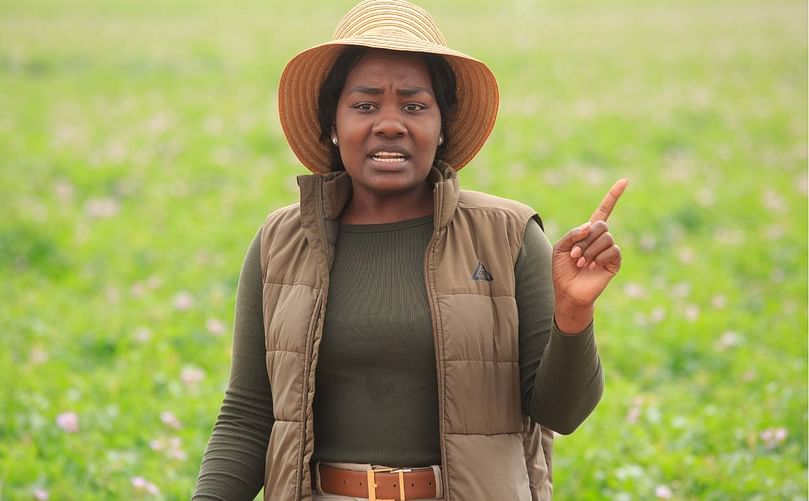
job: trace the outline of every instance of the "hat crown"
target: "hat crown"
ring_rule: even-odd
[[[428,12],[415,5],[403,0],[366,0],[357,5],[342,18],[335,31],[332,40],[338,40],[361,39],[369,36],[373,37],[383,35],[411,38],[432,44],[446,47],[446,42],[442,34]]]

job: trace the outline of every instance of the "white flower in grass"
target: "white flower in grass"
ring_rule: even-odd
[[[695,252],[689,247],[683,247],[678,250],[677,254],[679,261],[684,264],[689,264],[693,262],[695,257]]]
[[[649,234],[645,234],[640,237],[639,243],[640,249],[646,252],[651,252],[655,250],[657,246],[657,240],[655,236]]]
[[[684,316],[688,322],[693,322],[698,319],[700,314],[700,310],[698,306],[691,304],[685,305]]]
[[[87,215],[93,218],[107,218],[115,216],[119,212],[120,204],[115,199],[109,198],[98,198],[94,199],[88,200],[84,208]]]
[[[120,290],[116,287],[108,287],[105,291],[105,298],[109,304],[118,304],[120,301]]]
[[[718,228],[714,233],[714,240],[718,243],[726,246],[733,247],[738,246],[744,243],[746,239],[745,233],[742,230],[734,228]]]
[[[782,427],[777,428],[768,428],[761,432],[760,437],[764,443],[767,448],[773,448],[780,444],[784,442],[787,437],[787,430]]]
[[[191,366],[187,366],[182,369],[180,377],[181,377],[182,382],[189,386],[193,386],[197,384],[204,379],[205,375],[204,371],[197,367]]]
[[[788,205],[785,199],[776,191],[770,188],[766,190],[762,197],[762,203],[766,209],[772,212],[782,214],[788,211]]]
[[[728,349],[736,346],[742,342],[744,339],[735,332],[731,331],[725,331],[720,337],[716,343],[716,348],[720,351],[724,351]]]
[[[215,116],[211,116],[206,118],[203,122],[203,130],[207,133],[211,135],[220,135],[224,128],[224,124],[223,120],[219,117]]]
[[[78,416],[75,412],[69,411],[58,414],[56,418],[56,423],[59,428],[66,432],[71,433],[76,433],[79,429],[79,420]]]
[[[635,424],[638,420],[641,414],[643,402],[643,397],[636,397],[633,401],[631,406],[628,412],[626,419],[630,424]]]
[[[717,294],[712,297],[711,302],[712,306],[717,309],[724,309],[727,305],[727,298],[721,294]]]
[[[809,177],[804,174],[796,178],[795,182],[795,186],[799,193],[805,195],[809,195]]]
[[[783,225],[777,224],[768,225],[765,231],[765,235],[768,239],[776,241],[784,238],[787,234],[787,230]]]
[[[638,298],[642,298],[647,295],[646,290],[643,286],[637,283],[627,283],[624,288],[624,292],[628,297],[637,299]]]
[[[144,327],[138,327],[134,332],[134,336],[135,340],[141,343],[147,342],[151,336],[151,332],[148,328]]]
[[[171,411],[165,411],[160,414],[160,418],[163,423],[168,426],[175,429],[179,429],[182,427],[181,423],[178,419]]]
[[[206,322],[206,328],[212,335],[216,336],[220,336],[224,334],[226,330],[225,324],[219,320],[214,318],[209,318]]]
[[[107,145],[106,150],[106,160],[110,162],[117,163],[123,161],[126,157],[128,153],[126,145],[122,141],[118,140],[113,140]]]
[[[150,441],[150,448],[156,452],[164,451],[165,455],[170,459],[181,461],[187,460],[187,454],[182,448],[182,440],[178,437],[171,437],[169,438],[161,438]]]
[[[45,501],[49,499],[49,495],[48,491],[43,488],[39,487],[38,487],[33,490],[33,494],[34,498],[38,501]]]
[[[687,282],[681,282],[676,284],[672,287],[671,294],[675,297],[683,298],[689,295],[691,290],[691,284]]]
[[[171,115],[165,112],[161,112],[150,117],[146,124],[148,130],[156,133],[160,133],[164,132],[170,128],[172,124],[173,120]]]
[[[654,308],[650,314],[650,320],[654,323],[659,323],[665,318],[666,312],[664,308],[659,306]]]
[[[74,188],[72,184],[64,180],[59,180],[54,186],[54,191],[57,197],[60,201],[65,202],[72,200],[74,192]]]
[[[151,289],[155,289],[161,286],[163,282],[163,279],[159,276],[155,275],[151,275],[146,281],[147,286]]]
[[[40,347],[34,347],[31,351],[29,357],[30,362],[35,365],[41,364],[47,362],[49,358],[48,352],[44,349]]]
[[[181,291],[174,296],[173,300],[173,304],[176,309],[182,311],[186,311],[192,308],[194,301],[193,296],[189,292],[185,291]]]
[[[715,203],[715,197],[714,190],[710,188],[703,188],[697,192],[696,197],[697,203],[703,207],[712,207]]]
[[[186,452],[179,448],[170,448],[167,452],[167,456],[171,459],[179,461],[183,461],[187,459],[187,455]]]
[[[159,488],[151,482],[140,476],[136,476],[131,478],[131,484],[136,492],[145,492],[152,495],[158,495],[160,492]]]
[[[656,498],[661,499],[671,499],[673,495],[672,491],[668,486],[662,485],[658,485],[655,489],[655,494]]]

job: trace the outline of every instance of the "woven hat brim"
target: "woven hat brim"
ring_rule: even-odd
[[[331,163],[330,146],[322,141],[317,111],[318,95],[323,82],[337,57],[344,47],[354,45],[391,50],[437,54],[445,57],[456,73],[458,106],[454,119],[447,125],[448,145],[442,158],[457,171],[467,165],[483,146],[495,124],[499,103],[499,93],[496,79],[490,69],[483,63],[463,53],[441,46],[407,37],[398,37],[394,30],[376,35],[365,33],[361,39],[345,39],[326,42],[299,53],[285,67],[279,83],[278,105],[281,125],[290,147],[301,162],[312,171],[319,174],[329,173]]]

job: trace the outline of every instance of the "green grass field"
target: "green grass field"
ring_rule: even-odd
[[[798,1],[592,0],[424,1],[453,46],[487,61],[498,76],[503,100],[497,127],[482,153],[461,174],[462,186],[524,201],[540,211],[552,240],[587,218],[613,180],[626,175],[632,182],[610,221],[624,253],[624,268],[598,304],[597,331],[607,382],[603,401],[581,429],[557,441],[554,471],[557,499],[572,499],[807,499],[807,5]],[[286,145],[276,116],[275,91],[282,66],[295,52],[327,38],[352,1],[0,0],[0,433],[0,500],[186,499],[190,495],[227,378],[235,288],[242,257],[267,212],[296,199],[294,175],[304,173]]]

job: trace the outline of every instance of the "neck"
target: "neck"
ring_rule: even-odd
[[[351,199],[340,217],[342,222],[348,224],[383,224],[414,219],[433,214],[433,197],[431,187],[426,183],[416,191],[380,197],[371,195],[355,186]]]

